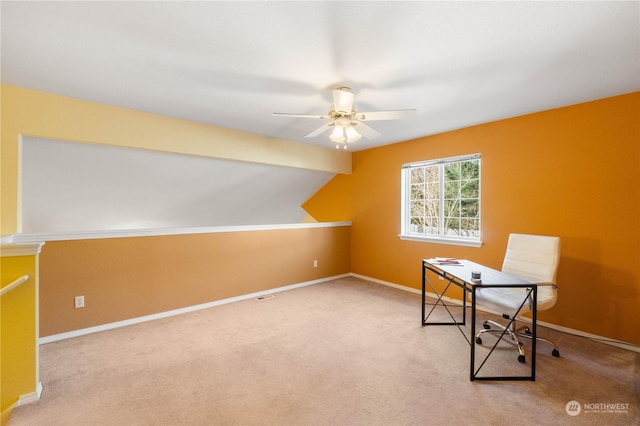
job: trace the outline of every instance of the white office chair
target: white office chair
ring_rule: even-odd
[[[557,297],[556,275],[560,257],[560,237],[519,234],[511,234],[509,240],[502,268],[503,272],[513,275],[537,284],[537,312],[549,309],[555,305]],[[505,319],[512,319],[524,300],[526,293],[524,288],[486,288],[476,290],[476,303],[494,311],[500,312]],[[524,346],[519,337],[532,339],[532,334],[527,326],[516,330],[514,319],[508,328],[494,321],[485,321],[483,330],[476,334],[476,343],[482,344],[481,335],[485,333],[502,333],[506,331],[519,350],[518,362],[526,362]],[[551,341],[537,336],[538,341],[545,342],[553,347],[552,356],[560,357],[559,348]],[[531,303],[525,303],[518,315],[530,312],[532,308]]]

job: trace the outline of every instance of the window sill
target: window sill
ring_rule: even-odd
[[[428,243],[432,243],[463,246],[474,247],[482,247],[482,241],[478,240],[467,240],[451,238],[436,237],[432,237],[412,235],[406,235],[400,234],[399,236],[401,240],[415,241]]]

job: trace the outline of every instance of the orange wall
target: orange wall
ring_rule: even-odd
[[[451,256],[471,259],[495,268],[500,268],[508,236],[511,232],[556,235],[562,237],[562,255],[558,278],[561,289],[556,307],[539,315],[542,321],[602,336],[640,344],[640,191],[640,92],[629,94],[490,123],[383,147],[353,153],[353,175],[340,175],[315,194],[303,207],[318,221],[352,220],[352,272],[419,289],[421,280],[420,259],[435,256]],[[476,248],[399,240],[401,167],[403,163],[472,153],[482,154],[482,248]],[[351,198],[351,204],[346,208],[344,198]]]
[[[223,299],[348,273],[350,269],[350,226],[272,230],[165,236],[114,238],[66,241],[49,241],[43,248],[40,258],[40,336],[43,337],[191,306]],[[85,295],[85,308],[74,309],[74,296]],[[313,260],[318,260],[318,268],[313,267]]]

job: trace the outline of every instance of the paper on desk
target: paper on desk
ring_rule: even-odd
[[[458,265],[462,266],[462,264],[455,258],[435,257],[437,258],[429,259],[430,263],[438,265]]]

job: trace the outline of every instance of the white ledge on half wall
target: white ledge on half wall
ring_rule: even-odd
[[[259,225],[225,226],[211,227],[147,229],[102,230],[96,231],[82,231],[62,233],[50,233],[16,234],[1,238],[0,243],[5,244],[19,244],[52,241],[115,238],[151,236],[178,235],[235,232],[259,231],[312,228],[317,228],[351,226],[351,221],[343,221],[341,222],[328,222],[306,223]]]
[[[36,239],[32,242],[26,243],[12,243],[5,241],[3,238],[0,242],[0,257],[25,256],[36,255],[40,253],[42,248],[44,244],[43,240]]]

